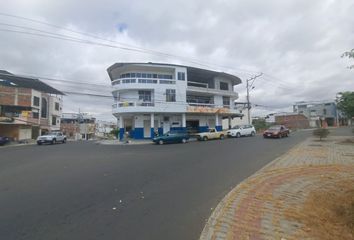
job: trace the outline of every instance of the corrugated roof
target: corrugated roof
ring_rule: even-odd
[[[60,91],[56,89],[37,79],[19,76],[13,74],[9,72],[4,70],[0,70],[0,85],[14,87],[28,88],[47,93],[61,95],[66,95]]]

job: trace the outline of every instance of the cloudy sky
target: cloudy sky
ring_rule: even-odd
[[[0,68],[14,73],[43,77],[43,81],[63,91],[69,92],[64,99],[64,112],[78,111],[95,113],[96,117],[103,119],[113,119],[111,113],[111,105],[113,101],[110,97],[78,95],[78,93],[102,95],[110,95],[110,82],[106,69],[115,62],[165,62],[192,66],[227,72],[239,76],[244,82],[234,89],[241,94],[239,101],[246,101],[246,80],[260,72],[265,73],[254,82],[255,89],[251,90],[251,102],[260,106],[253,107],[254,115],[262,115],[272,112],[286,111],[295,101],[314,101],[334,99],[337,92],[349,90],[354,91],[354,70],[346,68],[352,63],[349,59],[340,58],[342,53],[354,48],[354,1],[350,0],[270,0],[266,1],[238,0],[192,0],[170,1],[155,0],[151,1],[117,0],[83,1],[63,0],[59,1],[37,0],[0,0]]]

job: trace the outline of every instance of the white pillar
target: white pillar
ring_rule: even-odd
[[[151,123],[151,128],[154,128],[154,113],[151,113],[151,119],[150,117]]]
[[[185,128],[186,126],[186,115],[184,112],[182,115],[182,127]]]
[[[219,116],[220,115],[216,114],[215,119],[215,125],[218,126],[219,126]]]
[[[229,115],[228,120],[228,128],[230,129],[232,127],[231,124],[231,117]]]
[[[124,128],[124,120],[122,116],[120,116],[119,119],[119,128]]]

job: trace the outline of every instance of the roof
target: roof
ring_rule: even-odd
[[[4,70],[0,70],[0,85],[12,87],[28,88],[47,93],[60,95],[64,95],[65,94],[56,89],[37,79],[15,75],[11,73]]]
[[[236,76],[223,72],[212,71],[210,70],[193,67],[186,66],[182,65],[171,64],[161,63],[151,63],[153,62],[143,63],[133,62],[129,63],[119,62],[121,63],[116,63],[111,66],[107,69],[107,70],[112,82],[114,79],[112,78],[111,71],[114,69],[126,66],[133,65],[145,65],[160,66],[164,66],[169,67],[167,66],[178,67],[183,67],[187,69],[188,82],[189,81],[194,81],[194,79],[199,78],[213,79],[215,77],[224,77],[232,80],[234,84],[235,85],[239,84],[242,82],[240,78]]]

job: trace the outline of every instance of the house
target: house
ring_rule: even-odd
[[[238,93],[234,91],[234,86],[241,83],[241,79],[236,76],[225,73],[192,67],[172,64],[148,63],[115,63],[107,69],[113,89],[112,94],[114,98],[114,103],[112,107],[112,113],[117,118],[120,140],[127,131],[133,139],[137,139],[152,138],[155,133],[163,134],[172,131],[204,132],[209,128],[215,128],[222,131],[222,119],[228,119],[231,125],[232,118],[238,118],[243,116],[233,103],[238,97]]]
[[[60,130],[60,119],[63,102],[62,96],[65,94],[37,79],[16,75],[0,69],[0,134],[11,138],[16,141],[31,139],[34,139],[47,132]]]
[[[293,105],[293,112],[297,113],[302,114],[309,119],[309,123],[310,127],[320,127],[333,126],[337,126],[338,117],[338,113],[336,104],[334,101],[312,102],[307,102],[301,101],[303,102],[298,102]]]
[[[115,129],[117,128],[117,124],[112,122],[99,120],[99,121],[96,122],[96,131],[95,133],[96,137],[104,138],[112,135],[111,132]]]
[[[86,113],[63,113],[61,119],[61,131],[66,135],[68,139],[83,140],[87,140],[91,139],[95,137],[95,130],[96,128],[95,123],[96,119],[92,116]]]

